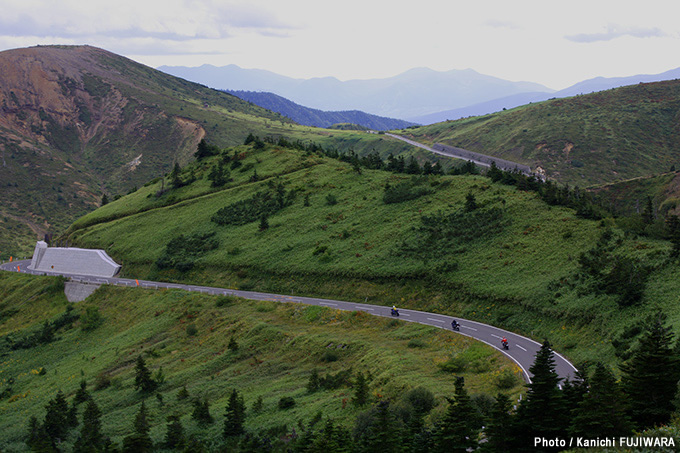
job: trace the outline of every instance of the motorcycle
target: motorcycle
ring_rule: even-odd
[[[391,311],[391,315],[394,316],[399,317],[399,311],[396,309],[392,308]]]
[[[456,323],[458,322],[453,321],[451,324],[452,330],[456,331],[460,331],[460,324]]]
[[[509,350],[509,345],[507,341],[502,341],[501,344],[502,344],[502,348],[505,350]]]

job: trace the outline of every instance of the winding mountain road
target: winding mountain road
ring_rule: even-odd
[[[0,270],[41,275],[63,275],[72,281],[93,284],[106,284],[129,287],[138,287],[154,289],[164,288],[198,292],[215,295],[232,295],[252,300],[266,300],[280,302],[290,302],[321,306],[350,311],[362,311],[376,316],[391,317],[390,307],[345,301],[307,297],[282,295],[259,292],[236,290],[187,284],[179,284],[112,277],[108,278],[47,272],[38,272],[28,269],[31,260],[22,260],[0,265]],[[531,382],[531,375],[528,371],[541,344],[527,337],[489,325],[459,318],[454,318],[460,323],[460,332],[455,332],[485,343],[503,353],[517,364],[522,370],[526,381]],[[451,330],[452,316],[401,308],[399,319],[444,329]],[[576,368],[566,358],[555,352],[555,369],[560,378],[574,379]],[[503,350],[500,342],[503,337],[507,338],[510,346],[509,350]]]

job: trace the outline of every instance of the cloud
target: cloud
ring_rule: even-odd
[[[286,36],[287,32],[296,28],[282,20],[274,13],[250,4],[209,0],[197,2],[182,0],[151,1],[121,0],[114,2],[88,2],[64,0],[59,2],[48,2],[37,0],[27,0],[11,6],[0,17],[0,36],[11,37],[31,36],[36,37],[61,37],[65,39],[77,39],[97,37],[125,39],[148,38],[173,41],[184,41],[196,39],[223,39],[233,37],[236,33],[251,32],[265,36]]]
[[[609,25],[604,33],[585,33],[565,36],[566,39],[573,42],[582,43],[589,43],[603,41],[610,41],[625,36],[629,36],[637,38],[641,38],[664,37],[669,35],[657,27],[651,28],[623,27],[616,25]]]

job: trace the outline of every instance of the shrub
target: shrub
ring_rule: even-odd
[[[187,325],[186,330],[186,334],[191,337],[196,335],[198,332],[198,330],[195,324],[192,323],[192,324]]]
[[[81,322],[81,330],[88,332],[93,330],[100,326],[103,322],[103,319],[99,312],[99,308],[96,306],[88,306],[80,318]]]
[[[499,390],[507,390],[513,388],[517,384],[518,380],[516,375],[511,370],[505,369],[495,378],[495,384]]]
[[[412,348],[422,348],[426,347],[426,345],[422,340],[418,339],[412,339],[408,342],[407,347]]]
[[[111,378],[109,374],[103,372],[101,373],[100,373],[96,376],[95,381],[94,390],[97,391],[102,390],[108,388],[111,384]]]
[[[450,358],[445,362],[439,364],[439,368],[443,371],[453,373],[457,373],[461,372],[465,370],[468,364],[464,358],[460,356],[455,356]]]
[[[326,197],[326,204],[330,206],[335,205],[338,203],[338,200],[336,196],[332,194],[328,194]]]
[[[225,295],[217,297],[216,304],[215,302],[216,307],[224,307],[230,305],[236,301],[238,299],[234,296]]]
[[[323,353],[321,357],[321,361],[324,362],[328,363],[337,361],[339,358],[339,356],[337,352],[332,350],[328,350]]]
[[[291,408],[295,406],[296,404],[295,399],[292,397],[287,396],[281,398],[278,403],[278,408],[282,410],[286,410]]]

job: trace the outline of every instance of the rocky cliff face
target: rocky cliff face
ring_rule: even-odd
[[[103,50],[90,47],[55,47],[49,46],[0,52],[0,186],[0,222],[3,214],[21,219],[46,231],[64,226],[80,215],[96,207],[105,192],[110,198],[169,170],[175,161],[183,163],[190,159],[205,131],[199,121],[182,115],[188,94],[177,87],[183,82]]]

